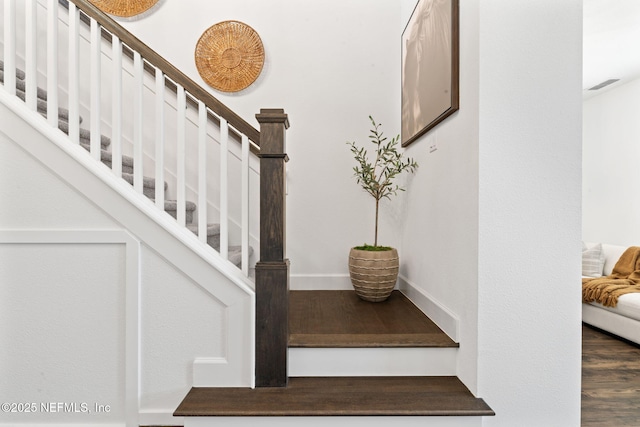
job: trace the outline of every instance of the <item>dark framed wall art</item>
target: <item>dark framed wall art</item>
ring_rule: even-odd
[[[402,115],[401,136],[402,146],[409,145],[459,109],[459,9],[458,0],[419,0],[402,35]]]

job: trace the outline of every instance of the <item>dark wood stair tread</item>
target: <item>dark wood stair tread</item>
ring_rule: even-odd
[[[457,377],[301,377],[289,379],[289,387],[277,388],[192,388],[174,413],[174,416],[481,416],[494,415],[493,411],[482,399],[474,397]]]
[[[393,291],[389,299],[383,302],[374,303],[361,300],[353,291],[289,291],[289,347],[458,347],[457,343],[452,340],[405,296],[399,291]]]

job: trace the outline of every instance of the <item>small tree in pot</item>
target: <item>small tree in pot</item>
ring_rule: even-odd
[[[355,142],[347,142],[357,163],[353,170],[357,183],[375,199],[375,223],[374,244],[355,247],[351,249],[349,257],[349,268],[351,280],[355,290],[359,297],[368,301],[378,302],[386,300],[391,293],[396,284],[399,267],[399,260],[396,249],[378,245],[378,225],[380,200],[384,198],[390,199],[400,191],[405,190],[393,182],[395,178],[404,172],[414,173],[419,165],[411,158],[403,159],[402,154],[397,151],[399,135],[388,141],[377,123],[369,116],[373,127],[370,131],[369,139],[375,146],[374,156],[375,160],[371,161],[365,148],[356,146]]]

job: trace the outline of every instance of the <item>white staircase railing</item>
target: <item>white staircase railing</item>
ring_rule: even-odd
[[[227,114],[217,101],[144,45],[86,1],[76,0],[69,1],[68,12],[58,4],[58,0],[4,0],[3,17],[4,89],[12,95],[21,96],[32,111],[46,114],[48,124],[56,131],[63,129],[73,144],[83,145],[95,160],[110,158],[111,173],[130,180],[135,191],[153,199],[156,206],[164,212],[170,198],[175,206],[175,220],[181,227],[190,226],[201,242],[207,243],[212,223],[219,223],[219,255],[229,260],[231,243],[239,244],[241,271],[249,277],[259,253],[250,258],[252,248],[258,251],[259,220],[258,216],[259,180],[259,160],[249,152],[259,152],[259,132],[233,114]],[[46,112],[42,107],[38,89],[46,87]],[[132,169],[123,170],[124,159],[132,160]],[[193,204],[197,204],[197,216],[191,220]],[[60,115],[60,107],[69,109]],[[24,90],[16,89],[22,82]]]

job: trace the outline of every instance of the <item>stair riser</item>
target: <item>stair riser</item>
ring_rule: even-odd
[[[335,376],[455,376],[457,348],[289,348],[289,376],[294,377],[318,376],[322,377]]]
[[[143,195],[149,198],[154,198],[155,196],[155,188],[145,187],[147,186],[143,187]],[[175,211],[173,211],[172,215],[175,219]]]
[[[399,417],[377,416],[323,417],[318,417],[184,417],[184,427],[213,427],[217,426],[234,427],[251,427],[255,426],[268,427],[324,427],[329,425],[333,427],[388,427],[394,425],[400,425],[404,427],[482,427],[482,417],[442,416],[425,417],[405,416]]]
[[[216,250],[219,251],[220,249],[220,234],[216,234],[207,237],[207,243]]]

